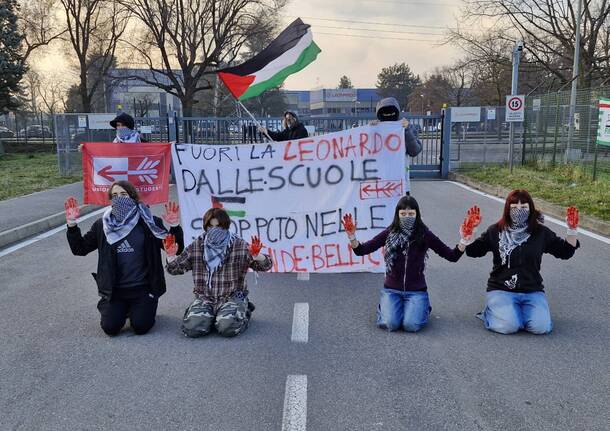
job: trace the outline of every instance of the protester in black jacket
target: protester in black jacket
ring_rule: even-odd
[[[416,157],[422,150],[422,145],[417,135],[417,131],[407,119],[403,118],[400,120],[404,130],[405,143],[406,149],[405,164],[406,170],[405,175],[404,188],[406,195],[410,195],[410,157]],[[376,106],[376,114],[377,120],[372,120],[371,125],[375,125],[380,122],[391,121],[398,121],[400,116],[400,106],[397,100],[393,97],[388,97],[379,101]]]
[[[284,130],[276,132],[268,130],[266,127],[259,127],[260,132],[269,136],[273,141],[286,141],[306,138],[309,136],[307,130],[303,124],[298,120],[298,116],[294,113],[287,110],[284,114],[283,124]]]
[[[66,202],[67,238],[73,255],[84,256],[93,251],[98,250],[97,273],[92,274],[97,283],[100,299],[98,309],[101,315],[101,326],[105,333],[112,336],[119,333],[128,317],[135,334],[146,334],[154,325],[158,299],[166,290],[163,265],[160,251],[165,245],[181,251],[184,245],[183,232],[179,224],[179,210],[176,204],[170,202],[163,217],[171,227],[168,234],[160,218],[152,216],[149,208],[140,201],[137,191],[133,185],[126,181],[115,181],[109,189],[109,196],[111,203],[101,219],[96,221],[88,232],[83,236],[75,221],[78,216],[78,208],[75,198],[69,198]]]
[[[569,207],[567,221],[568,229],[566,239],[559,238],[552,230],[542,224],[541,214],[535,208],[533,200],[526,190],[515,190],[507,196],[502,217],[499,222],[489,227],[482,235],[466,248],[466,254],[471,257],[482,257],[491,251],[493,255],[493,266],[487,285],[486,305],[484,311],[478,315],[484,322],[487,329],[504,334],[514,333],[521,329],[536,334],[545,334],[552,331],[552,323],[548,304],[544,291],[543,279],[540,274],[542,255],[547,253],[561,259],[570,259],[580,245],[577,239],[578,211],[575,207]]]

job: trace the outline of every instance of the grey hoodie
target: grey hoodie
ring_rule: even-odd
[[[388,97],[379,101],[376,106],[376,114],[379,121],[398,121],[400,113],[400,106],[397,100],[393,97]],[[406,152],[409,156],[414,157],[420,153],[422,149],[422,145],[417,136],[417,130],[411,124],[404,130],[405,136]]]

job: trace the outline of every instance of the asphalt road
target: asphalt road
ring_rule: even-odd
[[[215,335],[200,339],[186,339],[178,330],[184,307],[191,301],[191,276],[168,277],[168,292],[160,301],[157,324],[150,334],[136,337],[128,329],[115,339],[105,336],[99,327],[96,292],[90,273],[95,270],[96,253],[83,258],[72,256],[62,232],[0,258],[0,430],[282,430],[287,375],[307,376],[306,428],[312,430],[610,430],[610,334],[608,244],[581,235],[582,249],[568,262],[546,256],[542,266],[555,328],[549,336],[522,334],[507,336],[487,332],[474,314],[481,309],[491,258],[469,259],[451,264],[432,254],[428,263],[427,276],[433,309],[430,325],[418,334],[387,333],[374,326],[374,313],[382,281],[381,274],[311,275],[310,281],[298,281],[294,274],[265,274],[251,280],[251,297],[257,307],[249,330],[240,337],[226,340]],[[485,225],[498,218],[501,204],[447,182],[413,182],[413,190],[422,207],[424,221],[448,244],[457,241],[457,228],[469,204],[481,206]],[[308,343],[291,342],[294,303],[309,303]],[[547,222],[560,233],[564,229]]]

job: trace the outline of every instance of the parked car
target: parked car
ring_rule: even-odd
[[[51,130],[46,126],[36,125],[32,125],[27,127],[27,129],[21,129],[19,132],[19,137],[36,138],[50,138],[53,136]]]
[[[9,129],[3,126],[0,126],[0,138],[13,138],[15,137],[15,133]]]

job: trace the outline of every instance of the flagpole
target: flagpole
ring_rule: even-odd
[[[266,127],[263,127],[262,125],[245,106],[240,100],[236,98],[236,100],[239,104],[246,112],[252,119],[258,128],[263,128],[265,129],[264,135],[272,142],[273,142],[273,140],[269,135],[267,131]]]

